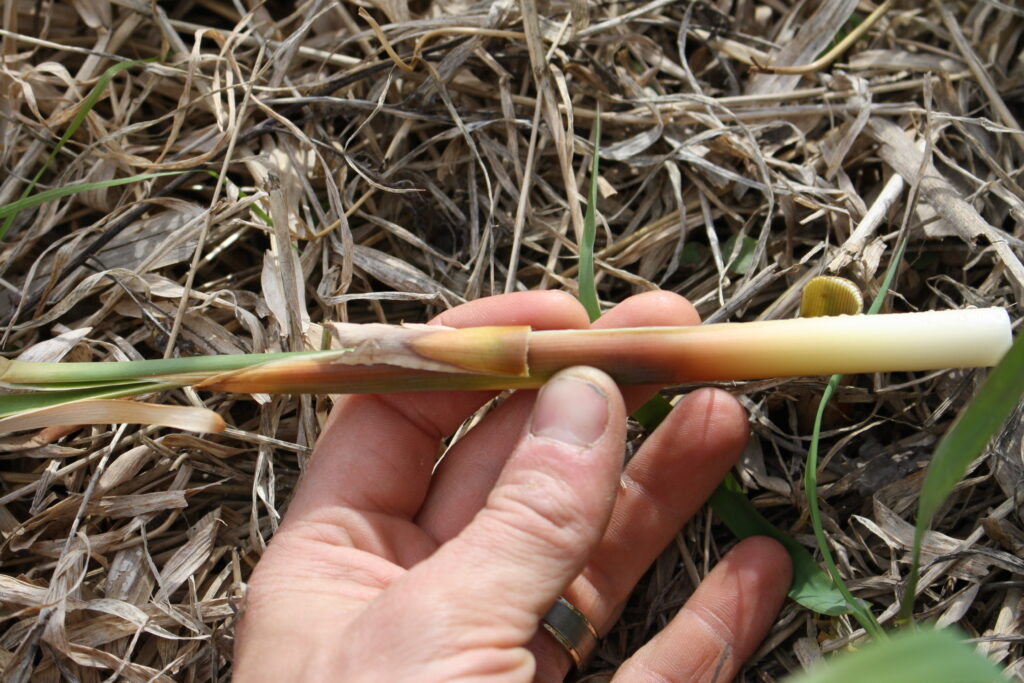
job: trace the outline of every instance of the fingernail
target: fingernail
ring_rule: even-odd
[[[596,385],[570,371],[554,377],[541,389],[532,415],[530,431],[533,436],[555,440],[578,448],[590,445],[599,439],[607,427],[609,411],[607,395]]]

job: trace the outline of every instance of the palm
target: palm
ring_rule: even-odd
[[[613,433],[604,462],[570,464],[553,476],[531,474],[545,494],[522,504],[523,482],[510,473],[509,462],[531,461],[538,468],[559,465],[557,451],[522,453],[521,437],[534,405],[535,392],[516,392],[454,445],[434,472],[439,443],[490,397],[480,392],[348,397],[337,404],[286,517],[253,576],[239,647],[240,671],[269,673],[274,662],[295,679],[297,669],[310,678],[340,678],[381,669],[365,668],[373,660],[394,676],[412,675],[421,680],[483,675],[530,679],[535,660],[539,679],[560,680],[569,669],[570,658],[553,640],[535,635],[538,618],[563,591],[600,629],[608,629],[618,607],[648,565],[710,493],[742,449],[747,430],[742,408],[722,392],[701,391],[685,399],[628,465],[621,488],[617,484],[624,415],[649,397],[652,388],[633,388],[611,402]],[[776,545],[750,543],[733,568],[715,572],[694,596],[697,603],[680,615],[678,628],[708,632],[709,617],[724,608],[720,593],[742,577],[748,600],[722,619],[735,627],[717,634],[672,664],[692,672],[727,649],[726,670],[735,669],[758,642],[788,584],[788,563]],[[448,325],[529,324],[538,329],[587,325],[583,312],[570,298],[547,292],[484,300],[449,311],[440,321]],[[677,296],[659,294],[634,297],[595,324],[616,327],[697,322],[692,307]],[[268,655],[272,647],[309,654],[299,666]],[[635,666],[650,669],[639,654]]]

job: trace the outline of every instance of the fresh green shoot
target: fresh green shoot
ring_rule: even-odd
[[[989,441],[1000,429],[1005,421],[1018,405],[1024,392],[1024,336],[1019,336],[1009,352],[988,376],[974,398],[940,442],[929,465],[919,499],[911,564],[905,592],[901,602],[900,620],[905,623],[911,622],[920,564],[920,553],[924,535],[942,504],[965,474],[970,463],[982,454]]]
[[[747,235],[740,236],[734,234],[728,238],[722,248],[722,253],[727,255],[727,267],[730,272],[737,275],[746,275],[753,266],[753,259],[757,245],[757,240]]]
[[[19,207],[0,215],[5,220],[0,227],[0,239],[1,241],[20,210],[38,205],[48,200],[32,203],[20,204],[32,194],[39,180],[49,167],[69,139],[75,134],[90,112],[102,97],[110,81],[121,72],[134,67],[157,61],[157,57],[120,62],[106,69],[83,101],[68,127],[46,160],[26,187],[18,200],[2,208]],[[112,185],[97,185],[93,187],[77,186],[77,191],[85,191],[107,187]],[[50,197],[53,199],[73,193],[70,192]],[[146,179],[136,175],[135,180]],[[127,179],[121,179],[130,182],[135,181]]]
[[[130,184],[161,177],[189,173],[193,171],[165,171],[137,175],[100,181],[80,183],[54,188],[37,194],[25,197],[0,207],[0,218],[13,219],[20,211],[40,205],[63,197],[85,192]],[[0,228],[0,239],[3,235],[3,230]]]
[[[857,29],[864,21],[866,16],[855,10],[843,25],[839,32],[835,35],[828,45],[815,58],[820,59],[826,56],[832,50],[836,48],[846,39],[849,34]]]
[[[766,520],[743,493],[739,483],[729,473],[712,496],[709,502],[715,513],[738,538],[742,539],[753,536],[769,536],[779,541],[789,553],[793,568],[793,578],[788,597],[804,607],[820,614],[837,616],[848,612],[847,600],[835,587],[830,579],[818,566],[810,552],[795,539]]]
[[[869,644],[862,649],[838,656],[813,668],[810,672],[786,679],[788,683],[900,683],[930,681],[961,681],[975,683],[1005,683],[1006,679],[993,664],[971,648],[955,630],[922,629],[902,631],[885,640]]]
[[[868,606],[852,594],[842,578],[829,548],[821,520],[820,508],[817,496],[817,480],[818,448],[824,411],[832,397],[841,379],[842,375],[832,375],[824,390],[815,419],[811,443],[809,447],[805,475],[805,495],[808,503],[809,513],[816,540],[824,562],[835,587],[844,597],[849,607],[850,611],[865,630],[875,638],[885,638],[885,633]]]
[[[587,207],[584,219],[582,242],[578,247],[579,253],[578,290],[579,298],[592,322],[600,317],[601,311],[596,289],[594,266],[594,251],[596,239],[596,210],[598,191],[599,152],[600,146],[601,122],[600,107],[594,120],[593,141],[593,148],[589,182]]]
[[[273,223],[269,214],[256,203],[254,203],[250,206],[250,210],[269,227],[273,228]],[[239,199],[244,199],[248,197],[248,194],[239,188],[237,192]],[[207,173],[212,176],[215,180],[219,180],[219,173],[208,169]]]
[[[836,587],[845,597],[850,606],[853,615],[865,630],[875,638],[885,638],[885,632],[868,606],[854,597],[842,578],[828,545],[822,523],[817,488],[818,457],[822,423],[825,410],[841,380],[842,375],[831,375],[820,400],[814,423],[807,459],[804,484],[810,519],[822,558]],[[900,242],[883,280],[882,285],[866,314],[871,315],[878,313],[893,282],[903,257],[906,241],[905,237]]]

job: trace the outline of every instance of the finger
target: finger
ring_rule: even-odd
[[[557,374],[541,391],[528,426],[482,510],[464,530],[427,559],[415,566],[372,606],[367,619],[401,610],[410,615],[425,609],[447,638],[457,638],[457,645],[445,641],[443,648],[523,647],[533,635],[539,619],[583,565],[591,549],[601,536],[610,512],[621,466],[625,413],[619,390],[607,375],[591,368],[572,368]],[[438,642],[424,642],[424,648],[438,648]],[[424,629],[415,623],[409,628]]]
[[[700,317],[693,305],[685,298],[675,293],[664,291],[652,291],[636,295],[627,299],[606,313],[591,325],[598,329],[624,328],[654,326],[688,326],[700,324]],[[656,394],[661,387],[657,385],[639,385],[623,387],[623,395],[626,401],[627,410],[631,413]]]
[[[607,530],[579,577],[567,590],[566,596],[603,634],[611,627],[619,608],[643,574],[671,540],[707,499],[740,455],[747,440],[748,428],[745,411],[729,393],[715,389],[701,389],[683,398],[666,419],[650,436],[627,466]],[[553,639],[539,638],[536,644],[537,657],[563,675],[572,662],[567,654]]]
[[[680,680],[693,681],[731,681],[768,632],[785,598],[791,579],[791,567],[788,555],[781,544],[767,537],[754,537],[742,541],[715,567],[668,626],[625,662],[615,677],[615,681]]]
[[[490,414],[485,420],[463,437],[449,451],[435,473],[427,498],[416,522],[439,543],[455,536],[483,506],[487,496],[498,477],[532,409],[535,392],[518,391]],[[647,292],[627,299],[593,323],[594,328],[678,325],[697,324],[700,318],[690,303],[682,297],[669,292]],[[634,410],[655,393],[657,387],[629,387],[622,390],[628,411]]]
[[[345,536],[340,542],[378,551],[387,550],[379,546],[379,525],[365,523],[376,515],[385,521],[412,517],[421,506],[442,437],[452,433],[466,417],[495,393],[469,391],[347,396],[338,401],[320,438],[306,473],[289,508],[285,524],[323,520],[344,530]],[[551,291],[518,293],[476,301],[443,313],[435,321],[449,326],[528,324],[537,329],[563,328],[587,324],[584,311],[575,299],[564,293]],[[349,513],[359,511],[355,518]]]
[[[661,426],[653,432],[626,468],[609,528],[582,575],[602,602],[593,618],[604,622],[627,596],[636,582],[687,521],[697,512],[739,457],[748,439],[748,425],[745,411],[735,398],[720,389],[704,388],[684,397]]]

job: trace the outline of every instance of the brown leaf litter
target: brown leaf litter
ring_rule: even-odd
[[[807,66],[882,3],[737,0],[573,2],[176,2],[20,0],[7,4],[0,41],[0,205],[18,199],[104,70],[125,59],[161,57],[119,75],[41,180],[38,190],[160,170],[186,174],[77,194],[20,213],[0,245],[0,316],[4,354],[95,361],[296,349],[311,322],[422,322],[453,304],[504,291],[574,287],[594,122],[602,118],[596,275],[603,304],[658,287],[689,296],[707,321],[793,317],[803,282],[823,272],[851,277],[873,298],[901,234],[910,244],[889,304],[896,311],[1002,304],[1017,320],[1024,283],[1024,192],[1021,188],[1024,12],[1003,0],[898,2],[833,62],[805,73],[772,73],[771,66]],[[231,673],[232,628],[248,574],[275,529],[329,406],[329,397],[245,397],[179,390],[154,398],[165,404],[212,408],[230,425],[222,434],[200,438],[157,427],[51,428],[0,440],[0,666],[8,680],[220,680]],[[955,371],[845,378],[824,434],[821,497],[827,532],[846,581],[886,620],[895,616],[922,472],[936,443],[984,374]],[[917,616],[962,627],[987,655],[1021,676],[1023,529],[1019,496],[1024,465],[1019,412],[954,493],[926,542]],[[737,471],[749,495],[766,516],[813,548],[800,479],[821,378],[725,384],[749,409],[754,438]],[[734,539],[705,510],[686,526],[640,584],[584,679],[600,680],[668,620]],[[789,603],[740,679],[774,681],[843,647],[861,634],[847,618],[823,619]]]

